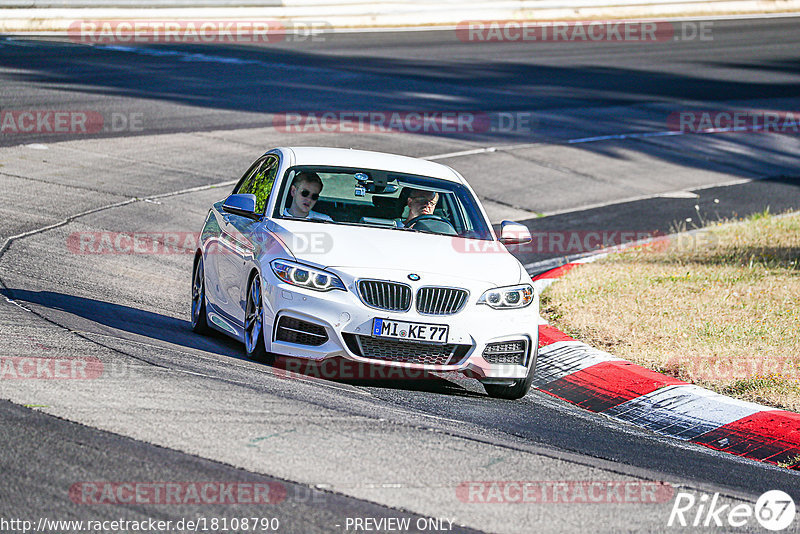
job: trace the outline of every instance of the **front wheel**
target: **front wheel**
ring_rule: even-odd
[[[252,278],[248,288],[245,312],[245,345],[247,356],[250,359],[262,361],[267,359],[267,355],[264,342],[263,325],[263,310],[262,295],[260,283],[260,276],[256,273]]]
[[[536,362],[538,355],[538,351],[534,351],[533,356],[533,361],[529,369],[526,377],[521,379],[516,379],[511,385],[489,384],[483,384],[485,390],[490,397],[511,400],[517,400],[523,398],[530,390],[535,372]]]
[[[195,261],[192,283],[191,318],[191,325],[192,329],[195,333],[204,334],[209,332],[207,320],[204,273],[203,260],[202,256],[198,256],[196,263]]]

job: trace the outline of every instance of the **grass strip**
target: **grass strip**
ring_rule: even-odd
[[[800,214],[771,215],[768,209],[742,221],[713,225],[697,233],[682,233],[660,243],[614,254],[573,270],[542,294],[542,314],[551,324],[575,338],[650,369],[687,381],[729,396],[800,412]]]

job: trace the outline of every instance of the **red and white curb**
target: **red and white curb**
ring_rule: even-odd
[[[774,464],[789,465],[790,469],[800,469],[800,414],[734,399],[647,369],[587,345],[546,324],[539,326],[539,356],[533,385],[541,391],[593,412],[607,415],[670,437],[702,445],[721,451]],[[578,265],[598,258],[594,256],[569,263],[533,277],[534,284],[539,292]]]

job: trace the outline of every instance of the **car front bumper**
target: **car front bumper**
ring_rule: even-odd
[[[464,307],[457,313],[450,315],[422,315],[413,308],[405,312],[392,312],[368,307],[357,295],[354,281],[345,282],[349,291],[318,292],[293,286],[280,280],[271,271],[263,274],[265,342],[267,351],[280,355],[317,361],[340,358],[373,366],[383,366],[413,372],[458,372],[485,382],[503,384],[515,379],[524,379],[535,362],[538,352],[538,295],[527,308],[498,310],[476,302],[479,295],[470,294]],[[445,363],[424,363],[371,357],[363,351],[360,341],[368,342],[372,345],[384,343],[384,339],[371,336],[374,318],[449,326],[448,344],[457,346],[456,353]],[[291,318],[313,324],[324,329],[327,340],[317,345],[278,340],[277,327],[282,318]],[[525,342],[524,364],[493,363],[490,356],[483,354],[488,344],[518,341]],[[398,341],[389,343],[395,349],[401,342],[415,358],[429,349],[436,353],[435,347],[410,341]]]

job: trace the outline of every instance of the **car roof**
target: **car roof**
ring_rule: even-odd
[[[386,170],[404,173],[431,177],[455,182],[463,183],[463,179],[450,167],[434,162],[406,156],[379,152],[350,149],[322,147],[286,147],[279,149],[293,153],[296,165],[312,165],[362,168],[367,169]]]

